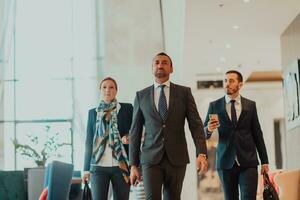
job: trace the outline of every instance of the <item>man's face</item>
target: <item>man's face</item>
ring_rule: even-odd
[[[238,77],[238,75],[234,73],[229,73],[227,74],[226,75],[224,81],[224,88],[227,95],[234,95],[239,93],[239,91],[241,88],[243,84],[242,82],[239,82]]]
[[[173,67],[171,66],[171,62],[167,56],[160,55],[162,56],[157,56],[153,59],[152,70],[153,73],[156,78],[164,78],[169,77],[169,76],[173,71]]]

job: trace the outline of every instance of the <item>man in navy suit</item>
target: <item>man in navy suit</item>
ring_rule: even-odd
[[[240,72],[233,70],[229,70],[226,74],[224,82],[224,87],[226,94],[224,97],[210,103],[208,111],[204,125],[205,127],[206,138],[210,138],[214,131],[218,128],[219,139],[216,156],[216,165],[220,179],[222,183],[224,192],[225,200],[239,200],[239,191],[238,187],[240,187],[240,195],[242,200],[255,200],[256,196],[258,176],[257,167],[258,164],[257,151],[261,162],[261,173],[268,172],[268,157],[257,113],[256,104],[255,102],[245,98],[240,95],[239,92],[243,85],[243,78]]]
[[[146,199],[160,200],[162,195],[161,192],[163,184],[163,195],[165,200],[179,200],[181,192],[187,163],[189,163],[189,159],[184,128],[186,119],[187,119],[193,140],[196,147],[197,159],[196,163],[199,171],[206,171],[207,167],[206,155],[207,151],[205,141],[204,128],[201,120],[190,88],[178,85],[170,82],[169,77],[173,70],[172,61],[168,55],[164,53],[159,53],[153,58],[152,69],[155,79],[154,84],[138,92],[137,92],[134,104],[133,117],[131,130],[129,136],[130,145],[129,146],[129,156],[131,168],[131,183],[136,185],[136,181],[141,179],[137,166],[142,166],[143,181],[145,189]],[[145,131],[144,140],[140,148],[143,129],[143,127]]]

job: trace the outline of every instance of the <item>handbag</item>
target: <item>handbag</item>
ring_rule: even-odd
[[[84,181],[84,187],[82,196],[82,200],[92,200],[92,197],[91,190],[87,182],[88,181]]]
[[[264,183],[263,196],[263,200],[279,200],[278,194],[277,193],[274,187],[270,181],[268,174],[265,171],[263,174]]]
[[[137,185],[133,187],[136,195],[136,199],[139,200],[146,200],[145,192],[144,187],[143,181],[140,181]]]

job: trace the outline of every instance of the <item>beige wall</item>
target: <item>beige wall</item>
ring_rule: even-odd
[[[102,25],[97,33],[103,38],[99,40],[99,46],[101,46],[101,65],[99,63],[100,79],[107,76],[110,76],[116,79],[118,83],[118,100],[122,102],[133,102],[136,91],[140,90],[153,83],[153,78],[151,68],[152,58],[157,53],[163,50],[162,23],[159,1],[149,1],[129,0],[125,1],[113,0],[101,0],[102,4],[102,13],[100,21]]]
[[[300,59],[300,13],[291,23],[281,36],[281,46],[282,62],[283,70],[285,69],[293,63],[296,59]],[[300,168],[300,156],[299,158],[300,152],[300,127],[298,127],[287,132],[286,136],[287,158],[287,167],[290,168]]]

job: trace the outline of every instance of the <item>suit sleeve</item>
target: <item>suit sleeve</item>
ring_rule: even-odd
[[[133,109],[133,108],[132,104],[127,104],[129,105],[128,110],[128,119],[127,117],[128,123],[127,121],[129,128],[129,130],[132,124]]]
[[[120,118],[117,119],[120,120],[120,123],[118,120],[119,129],[121,138],[126,135],[129,135],[130,127],[131,129],[132,119],[133,108],[132,104],[126,103],[121,103],[121,109],[123,109],[123,112]]]
[[[268,164],[268,158],[266,148],[263,137],[263,135],[258,118],[256,106],[255,102],[253,108],[254,109],[252,121],[252,132],[255,144],[261,161],[261,164]]]
[[[142,134],[144,122],[144,118],[141,110],[139,102],[139,97],[137,92],[134,103],[133,114],[131,130],[129,134],[129,163],[132,167],[132,165],[138,166],[140,163],[140,158],[139,160],[140,154],[140,149]]]
[[[89,171],[90,169],[91,155],[92,157],[93,140],[94,134],[93,130],[93,126],[95,121],[94,116],[95,118],[94,113],[95,112],[93,109],[89,111],[88,116],[87,128],[86,135],[85,146],[84,163],[84,171]]]
[[[191,90],[192,89],[188,88],[187,101],[187,119],[189,127],[194,143],[196,147],[196,155],[203,154],[207,154],[207,150],[203,124],[197,109],[195,101],[192,95]]]
[[[123,109],[123,113],[120,118],[117,119],[121,121],[118,121],[118,123],[119,133],[121,138],[124,136],[129,136],[130,128],[131,128],[132,118],[133,107],[131,104],[127,103],[120,103],[121,105],[121,109]],[[123,144],[123,145],[128,156],[129,156],[129,145],[127,144]],[[119,112],[120,114],[120,111]]]
[[[209,106],[207,114],[205,119],[204,126],[204,131],[206,139],[209,139],[211,137],[212,133],[208,131],[208,128],[209,114],[215,113],[213,111],[213,107],[211,102],[209,105]]]

